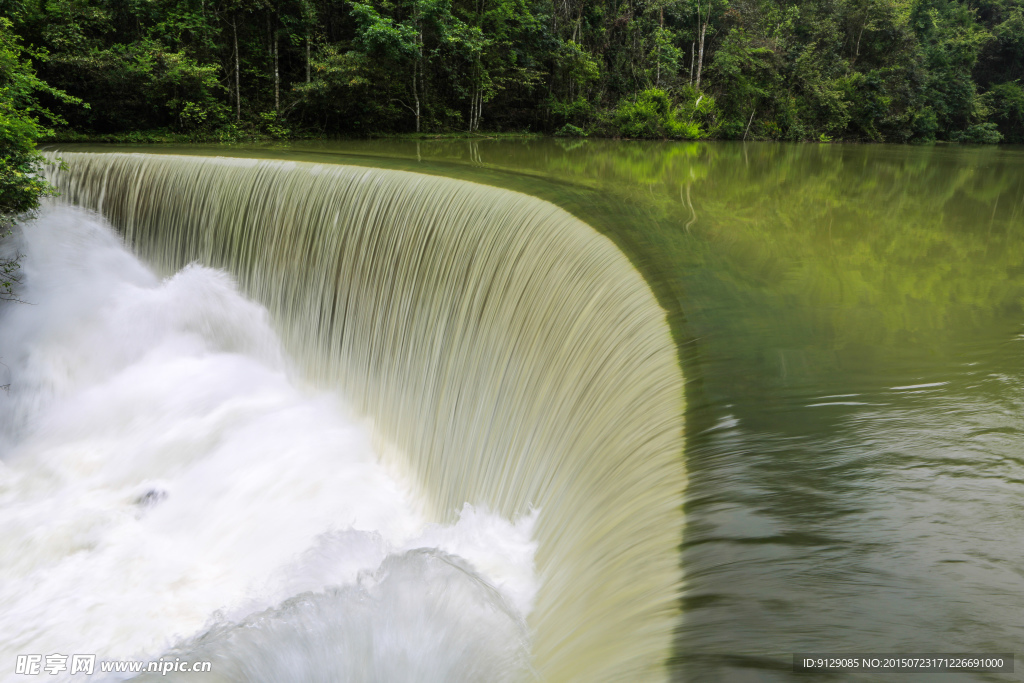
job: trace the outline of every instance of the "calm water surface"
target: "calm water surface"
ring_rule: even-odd
[[[381,166],[454,176],[528,192],[560,204],[614,239],[644,273],[670,316],[687,379],[687,529],[681,546],[686,590],[673,670],[679,680],[768,681],[808,680],[790,671],[792,652],[1013,652],[1024,640],[1024,204],[1024,150],[1008,148],[636,143],[601,141],[368,141],[229,148],[143,148],[138,151],[248,155]],[[941,680],[1018,680],[1016,676],[956,675]],[[892,680],[892,675],[844,675],[829,680]]]

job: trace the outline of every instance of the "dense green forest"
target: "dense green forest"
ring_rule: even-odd
[[[642,138],[1008,142],[1024,142],[1024,7],[1019,0],[354,0],[0,0],[5,45],[22,54],[48,88],[38,91],[39,103],[59,117],[48,122],[63,138],[169,134],[202,139],[236,140],[252,136],[342,135],[498,131]]]

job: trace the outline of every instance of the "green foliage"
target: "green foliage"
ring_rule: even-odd
[[[290,135],[290,130],[282,124],[281,120],[276,112],[261,112],[260,117],[263,131],[270,137],[274,139],[287,139]]]
[[[413,57],[418,52],[418,41],[417,28],[412,21],[397,24],[392,18],[380,15],[372,6],[353,2],[351,8],[358,27],[356,43],[364,52],[381,58],[397,61]]]
[[[568,123],[554,133],[554,137],[587,137],[587,133],[583,129]]]
[[[948,0],[921,0],[913,10],[911,19],[922,46],[926,71],[924,99],[935,112],[940,131],[946,131],[950,140],[985,117],[986,112],[979,97],[977,85],[971,77],[982,50],[993,37],[977,20],[976,11],[961,3]]]
[[[49,131],[38,120],[43,116],[53,117],[48,111],[39,105],[36,95],[41,92],[59,95],[36,77],[31,65],[23,56],[24,51],[11,30],[12,26],[8,19],[0,17],[0,229],[8,227],[15,216],[35,208],[40,195],[46,191],[46,184],[37,175],[44,158],[35,150],[35,142]]]
[[[1020,84],[1024,74],[1024,7],[1016,0],[717,0],[564,0],[281,0],[114,2],[110,0],[1,0],[16,32],[41,49],[30,58],[43,80],[94,105],[87,110],[41,90],[40,100],[68,121],[57,125],[59,136],[112,139],[141,132],[150,139],[236,140],[287,135],[350,135],[527,130],[550,133],[580,129],[614,136],[673,138],[705,137],[818,141],[822,139],[915,142],[995,139],[990,123],[1006,141],[1024,142]],[[670,103],[666,111],[657,92],[665,93]]]
[[[106,49],[57,55],[51,60],[53,84],[88,98],[93,107],[88,111],[74,112],[68,117],[73,123],[99,131],[113,131],[123,127],[124,117],[129,117],[137,128],[167,127],[180,132],[189,132],[214,128],[227,119],[229,108],[221,99],[225,89],[219,84],[220,69],[217,65],[200,63],[183,51],[173,51],[158,41],[146,39],[132,44],[117,44]]]
[[[729,123],[722,129],[727,138],[736,138],[744,136],[747,129],[742,125],[756,116],[759,107],[764,112],[765,104],[777,86],[778,76],[776,72],[777,68],[773,61],[774,53],[769,47],[756,45],[742,29],[734,28],[726,35],[720,48],[715,52],[709,73],[712,81],[718,83],[719,99]]]
[[[675,110],[675,115],[679,121],[697,124],[701,137],[711,136],[715,133],[720,115],[719,108],[715,97],[708,92],[698,92],[690,85],[680,87],[676,97],[679,103]]]
[[[36,151],[35,142],[49,131],[39,121],[40,116],[59,120],[37,102],[37,94],[42,93],[72,103],[73,99],[50,87],[38,78],[26,57],[46,58],[44,53],[26,53],[13,33],[11,21],[0,16],[0,239],[10,234],[10,228],[20,216],[38,207],[40,197],[52,191],[39,174],[45,159]],[[0,300],[12,298],[18,267],[17,259],[0,259]]]
[[[557,63],[564,71],[571,89],[576,88],[585,88],[600,78],[600,66],[597,60],[584,48],[572,39],[563,43],[557,54]]]
[[[575,121],[581,124],[592,120],[595,116],[597,112],[594,106],[588,98],[581,94],[573,100],[567,101],[550,100],[549,105],[551,113],[559,120],[570,121]],[[565,125],[572,125],[568,123]]]
[[[0,226],[9,226],[16,216],[37,207],[39,198],[47,189],[46,184],[38,175],[43,159],[35,150],[35,142],[44,130],[32,119],[10,105],[9,101],[0,102]]]
[[[698,112],[703,113],[708,110],[708,106],[713,106],[713,100],[701,107],[703,96],[699,96],[697,101],[680,108],[674,108],[669,95],[666,91],[654,87],[640,92],[635,101],[622,100],[611,117],[611,124],[616,136],[640,139],[699,139],[702,135],[701,126],[693,118]]]
[[[986,95],[986,104],[992,119],[997,125],[1002,135],[1010,142],[1019,143],[1024,142],[1024,90],[1018,81],[996,84]]]
[[[297,113],[311,119],[316,117],[328,124],[334,121],[345,121],[349,130],[362,134],[386,130],[400,129],[404,114],[397,100],[405,91],[384,73],[380,62],[359,51],[341,51],[331,45],[321,49],[311,64],[312,77],[309,82],[296,85],[293,90],[300,98],[297,104]]]
[[[988,123],[974,124],[964,131],[958,132],[954,134],[952,139],[958,142],[974,144],[996,144],[1002,140],[1002,135],[998,132],[996,124],[990,122]]]
[[[651,49],[648,55],[648,60],[651,65],[647,70],[647,79],[659,88],[663,82],[671,83],[674,76],[678,74],[685,57],[685,53],[676,43],[676,34],[663,26],[658,26],[654,30],[650,39]]]
[[[0,301],[9,301],[15,299],[14,290],[19,281],[20,262],[18,258],[10,258],[6,259],[0,258]],[[9,237],[11,233],[8,231],[0,234],[0,241]]]

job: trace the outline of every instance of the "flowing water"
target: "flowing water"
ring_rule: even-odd
[[[364,421],[380,469],[394,473],[395,487],[413,490],[402,505],[363,483],[358,467],[305,460],[309,446],[259,416],[226,458],[247,471],[245,444],[255,442],[278,461],[258,468],[267,485],[319,504],[320,518],[296,513],[283,539],[267,539],[264,564],[251,567],[197,610],[227,612],[208,623],[189,618],[105,647],[123,656],[169,635],[185,636],[174,656],[213,660],[215,679],[304,680],[312,669],[320,680],[404,680],[410,678],[442,681],[521,677],[525,651],[543,679],[617,680],[663,674],[678,608],[682,489],[682,380],[666,317],[642,278],[610,241],[553,204],[507,190],[421,174],[336,165],[173,156],[68,153],[52,180],[71,202],[100,211],[166,280],[165,290],[198,277],[196,263],[232,273],[245,293],[265,306],[298,373],[320,390],[337,390]],[[263,534],[269,525],[250,512],[268,493],[209,464],[226,449],[222,426],[207,438],[212,454],[177,441],[168,448],[219,482],[205,501],[159,487],[142,493],[119,490],[122,514],[143,503],[165,522],[182,518],[182,534],[210,535],[210,548],[189,555],[190,572],[167,571],[166,585],[148,584],[139,590],[159,590],[167,603],[190,598],[178,586],[204,583],[197,572],[223,555],[245,564],[249,546],[230,551],[219,535]],[[230,326],[236,314],[199,286],[184,291],[209,304],[182,321],[160,322],[177,332],[196,334],[217,351],[248,355],[247,332]],[[354,565],[372,586],[352,585],[356,577],[328,575],[298,583],[307,592],[260,592],[256,579],[286,574],[299,550]],[[333,508],[287,478],[297,468],[327,500],[365,496],[382,508],[409,506],[418,517],[395,521]],[[135,425],[153,410],[139,403],[144,415],[109,405],[115,437],[126,420],[135,438],[159,443],[188,431],[188,425]],[[32,436],[51,432],[45,419],[66,400],[67,390],[57,390],[56,405],[34,406],[27,439],[15,439],[14,450],[34,452]],[[123,304],[128,309],[94,338],[72,340],[87,351],[103,345],[147,304]],[[353,531],[361,549],[369,532],[385,539],[383,554],[348,554]],[[35,640],[10,644],[22,649],[49,639],[70,648],[43,623]],[[136,374],[137,356],[111,346],[125,373]],[[10,387],[16,405],[28,396],[20,366]],[[217,377],[216,386],[248,395],[248,383]],[[84,446],[75,432],[57,441],[61,451],[77,451]],[[98,552],[86,554],[87,575],[105,571]],[[332,486],[324,471],[353,481],[354,492]],[[98,324],[88,317],[61,337],[76,337]],[[26,571],[26,584],[70,559]],[[26,234],[29,261],[39,250],[31,226]],[[35,502],[15,499],[9,509],[18,515]],[[455,526],[447,531],[423,531],[426,521]],[[99,306],[96,317],[122,306],[118,299]],[[59,210],[39,223],[74,220]],[[31,337],[20,357],[48,340]],[[379,604],[358,615],[367,593]],[[162,463],[161,447],[140,447]],[[139,464],[144,485],[156,474]],[[232,530],[207,529],[212,518]],[[112,531],[96,531],[102,548]],[[88,291],[87,278],[67,286]],[[61,355],[55,375],[70,364]]]
[[[516,678],[631,680],[666,660],[678,680],[789,681],[792,652],[1012,652],[1024,637],[1024,517],[1020,502],[1024,489],[1024,151],[1004,148],[519,141],[378,141],[249,147],[78,148],[66,154],[65,197],[105,213],[158,276],[120,250],[95,219],[53,208],[27,245],[27,289],[39,302],[3,320],[3,355],[13,377],[5,418],[3,513],[10,519],[9,596],[18,645],[63,641],[89,624],[99,651],[204,654],[231,676],[279,680],[300,660],[330,681],[428,671],[435,680]],[[112,151],[187,155],[187,159],[87,156]],[[442,615],[443,633],[423,638],[424,614]],[[677,444],[679,394],[685,392],[686,448]],[[590,228],[608,237],[646,281],[647,288]],[[950,674],[944,680],[1014,680],[1013,676]],[[669,333],[687,384],[663,353]],[[111,251],[94,256],[81,227]],[[196,156],[278,160],[283,163],[203,160]],[[397,647],[409,669],[386,669]],[[496,271],[505,288],[481,287]],[[201,530],[198,549],[179,547]],[[835,679],[889,680],[859,673]],[[147,606],[124,617],[124,603]],[[330,655],[341,641],[353,654]]]

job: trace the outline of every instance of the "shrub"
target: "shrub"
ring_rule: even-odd
[[[586,137],[588,134],[581,128],[571,124],[567,123],[553,134],[557,137]]]
[[[1008,141],[1017,143],[1024,142],[1024,88],[1017,82],[1006,82],[995,86],[984,96],[987,105],[991,113],[990,118],[997,122],[1001,132]]]
[[[668,92],[657,88],[652,88],[640,92],[635,101],[622,100],[612,114],[611,123],[614,133],[622,137],[646,139],[697,139],[703,136],[704,132],[698,122],[692,119],[699,116],[703,117],[714,110],[714,98],[699,95],[695,98],[687,97],[686,104],[674,109]],[[692,97],[692,89],[685,93]]]
[[[988,123],[974,124],[964,131],[955,133],[951,136],[954,141],[962,143],[975,144],[997,144],[1002,140],[1003,136],[997,129],[996,123]]]

